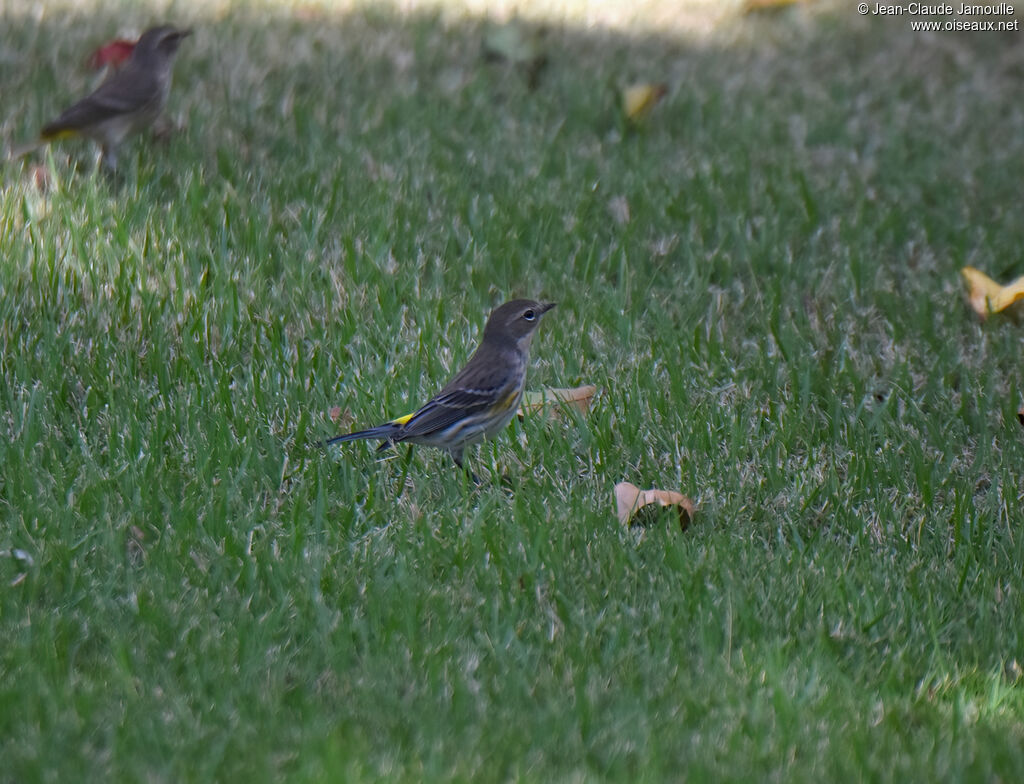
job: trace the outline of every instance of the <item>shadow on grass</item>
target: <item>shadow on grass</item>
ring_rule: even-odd
[[[181,53],[168,112],[185,128],[170,155],[146,148],[145,157],[174,168],[233,181],[258,180],[282,161],[306,177],[305,190],[336,180],[399,180],[412,173],[412,188],[429,179],[433,157],[446,158],[475,189],[516,185],[514,176],[495,177],[495,168],[522,165],[528,177],[568,177],[583,189],[602,181],[601,157],[622,156],[627,168],[677,181],[662,203],[677,225],[713,224],[715,180],[726,190],[751,182],[749,203],[732,205],[733,219],[754,222],[780,196],[805,214],[808,237],[842,212],[871,210],[871,229],[894,241],[908,241],[901,228],[934,214],[928,231],[942,233],[961,258],[971,252],[964,238],[975,211],[991,218],[1015,192],[1014,133],[1021,123],[1013,92],[1024,68],[1017,34],[916,34],[905,19],[859,17],[851,9],[813,5],[766,15],[654,5],[650,9],[664,21],[664,32],[617,30],[558,21],[547,24],[519,22],[519,44],[538,42],[546,61],[535,88],[523,68],[486,62],[481,44],[500,24],[462,11],[399,11],[387,6],[336,12],[314,4],[286,8],[233,9],[210,18],[202,10],[180,11],[169,21],[196,26],[197,33]],[[5,94],[2,136],[12,143],[31,138],[48,119],[95,84],[83,61],[103,41],[162,20],[139,8],[126,15],[112,11],[23,12],[8,10],[0,43],[0,77]],[[670,93],[636,133],[622,122],[619,89],[635,81],[665,82]],[[964,160],[963,149],[1003,138],[983,160]],[[302,165],[328,151],[335,167],[317,166],[314,184]],[[553,161],[543,155],[555,139],[575,160]],[[943,197],[951,186],[971,192],[968,204]],[[908,204],[907,174],[921,181]],[[79,145],[55,147],[58,158]],[[147,146],[136,139],[128,155]]]

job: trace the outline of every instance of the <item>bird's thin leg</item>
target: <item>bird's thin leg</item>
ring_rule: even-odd
[[[117,166],[117,152],[113,145],[103,144],[101,147],[101,155],[100,162],[107,172],[112,174],[116,172]]]
[[[404,491],[413,452],[413,448],[410,443],[403,465],[403,469],[398,490],[397,498],[400,498]]]
[[[462,449],[454,450],[450,452],[457,467],[468,475],[471,480],[476,486],[480,486],[482,483],[478,476],[464,464],[464,448]]]

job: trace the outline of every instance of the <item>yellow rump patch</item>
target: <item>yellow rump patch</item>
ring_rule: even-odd
[[[406,424],[410,420],[412,419],[416,412],[391,420],[391,424],[402,425]]]
[[[60,140],[78,136],[79,132],[74,129],[62,129],[64,130],[57,131],[47,134],[43,134],[42,138],[48,141]]]
[[[513,389],[513,391],[504,398],[496,408],[497,410],[504,411],[518,405],[521,389]]]

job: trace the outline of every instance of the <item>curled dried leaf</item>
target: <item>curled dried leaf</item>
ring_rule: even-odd
[[[619,520],[622,525],[638,524],[637,513],[645,507],[653,505],[658,508],[673,507],[678,513],[681,530],[685,531],[694,519],[695,507],[691,499],[678,492],[655,489],[643,490],[629,482],[620,482],[615,485],[614,496]]]
[[[1000,312],[1016,302],[1024,298],[1024,275],[1005,286],[998,283],[974,267],[967,266],[962,269],[961,273],[967,286],[968,302],[978,315],[984,319],[991,313]]]
[[[571,406],[583,414],[588,413],[598,388],[594,385],[585,385],[574,388],[545,388],[538,391],[525,393],[518,414],[522,418],[525,413],[539,411],[549,406],[552,414],[556,413],[559,404],[565,404]]]

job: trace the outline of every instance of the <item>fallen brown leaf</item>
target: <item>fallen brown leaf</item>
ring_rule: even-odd
[[[657,489],[643,490],[629,482],[620,482],[614,486],[614,495],[618,517],[621,524],[628,525],[633,521],[635,525],[644,523],[634,521],[638,511],[646,506],[655,505],[659,507],[675,507],[678,513],[681,530],[685,531],[694,519],[695,507],[692,501],[681,493]]]
[[[538,391],[524,393],[518,414],[521,418],[528,412],[532,413],[541,410],[546,406],[552,406],[552,413],[556,412],[558,403],[569,405],[582,414],[588,413],[597,389],[596,385],[585,385],[574,388],[545,388]]]
[[[967,293],[969,304],[982,319],[986,318],[989,314],[1000,312],[1016,302],[1024,298],[1024,276],[1018,278],[1007,285],[1003,286],[975,268],[968,266],[963,268],[961,272],[968,289]]]

